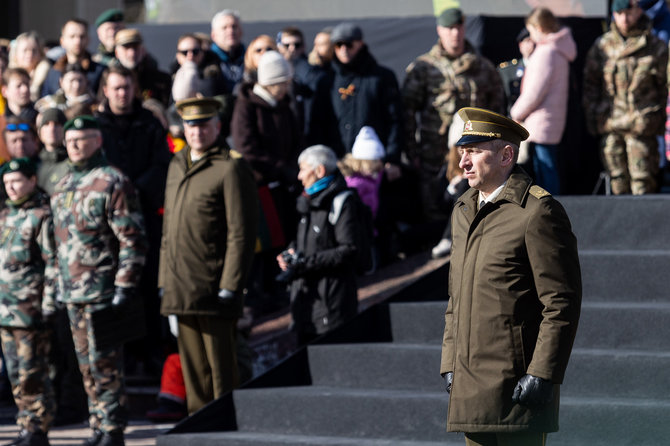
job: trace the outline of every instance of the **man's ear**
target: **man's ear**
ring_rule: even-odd
[[[324,165],[318,165],[315,169],[316,176],[320,179],[325,177],[326,175],[326,170]]]
[[[513,147],[509,144],[507,144],[501,149],[502,158],[501,162],[503,167],[507,167],[514,163],[514,151]]]

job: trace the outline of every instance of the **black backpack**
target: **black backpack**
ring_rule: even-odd
[[[356,243],[357,249],[356,272],[361,275],[368,275],[374,273],[377,268],[377,263],[374,245],[374,228],[371,210],[366,204],[362,202],[356,189],[348,188],[335,196],[331,205],[331,209],[328,218],[330,224],[334,226],[340,215],[342,208],[346,200],[351,200],[356,211],[358,224],[357,226]]]

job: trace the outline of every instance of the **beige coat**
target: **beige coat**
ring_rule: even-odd
[[[562,382],[574,340],[581,306],[581,279],[576,240],[563,207],[543,189],[531,185],[531,179],[520,169],[516,167],[498,198],[477,211],[478,192],[471,188],[456,204],[452,215],[453,241],[449,281],[450,300],[445,315],[445,328],[442,349],[441,373],[454,372],[447,424],[447,431],[481,432],[554,431],[558,429],[559,386]],[[552,381],[555,385],[555,399],[548,407],[534,411],[512,402],[513,388],[525,373]]]

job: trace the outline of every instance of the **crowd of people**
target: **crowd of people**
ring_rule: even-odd
[[[165,365],[183,378],[181,390],[160,395],[190,414],[252,376],[248,361],[242,360],[251,320],[289,304],[298,344],[305,344],[357,314],[356,276],[398,259],[405,252],[431,249],[434,257],[449,255],[452,245],[449,217],[454,204],[468,188],[457,141],[474,123],[460,119],[457,111],[470,106],[507,114],[530,131],[518,158],[539,185],[554,195],[562,191],[557,159],[565,128],[572,62],[577,50],[571,32],[546,8],[533,9],[518,40],[523,59],[496,67],[467,41],[463,11],[450,7],[437,16],[435,46],[408,65],[403,83],[373,55],[359,26],[348,21],[316,34],[311,53],[301,29],[292,26],[254,37],[245,46],[240,14],[226,9],[212,17],[210,35],[189,33],[179,36],[169,73],[161,70],[139,31],[125,25],[122,10],[105,10],[94,23],[100,44],[95,54],[88,51],[89,23],[73,17],[62,26],[59,44],[48,50],[37,31],[23,32],[0,50],[1,93],[0,104],[2,198],[0,252],[0,328],[5,367],[19,412],[17,445],[45,445],[50,424],[88,416],[92,432],[85,445],[122,445],[127,416],[123,373],[139,371],[157,376],[167,354],[179,350]],[[665,1],[613,0],[611,29],[595,42],[587,57],[583,89],[584,114],[589,131],[600,140],[602,158],[614,194],[656,192],[666,119],[668,39],[643,11]]]

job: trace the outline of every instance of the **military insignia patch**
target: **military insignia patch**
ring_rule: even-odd
[[[464,125],[464,131],[471,131],[473,130],[473,126],[471,121],[469,119]]]
[[[12,160],[11,162],[10,160],[9,168],[13,171],[18,170],[20,166],[18,162],[14,160]]]
[[[75,128],[80,129],[82,128],[84,123],[82,119],[78,118],[76,120],[75,118],[74,124],[73,122]]]

